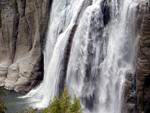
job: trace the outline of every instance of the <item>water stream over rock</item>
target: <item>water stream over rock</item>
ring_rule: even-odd
[[[138,4],[138,0],[53,0],[52,9],[50,13],[49,27],[44,55],[45,63],[45,69],[44,80],[37,88],[32,90],[25,96],[34,108],[44,108],[48,106],[49,102],[53,100],[57,96],[61,93],[65,85],[66,84],[72,97],[77,97],[81,99],[81,102],[86,113],[88,112],[97,113],[122,113],[123,97],[125,78],[128,73],[134,73],[135,71],[134,61],[135,57],[136,42],[137,42],[135,29],[136,27],[136,15]]]

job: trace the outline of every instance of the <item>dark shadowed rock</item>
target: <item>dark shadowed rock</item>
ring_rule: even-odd
[[[150,6],[148,2],[146,5],[145,15],[144,13],[143,19],[141,31],[140,36],[138,49],[137,66],[137,70],[136,75],[137,73],[136,81],[136,85],[137,91],[136,89],[137,95],[137,104],[139,111],[139,113],[150,113]]]

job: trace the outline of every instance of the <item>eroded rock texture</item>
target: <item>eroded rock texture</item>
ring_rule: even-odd
[[[147,4],[146,13],[144,14],[143,19],[141,31],[139,43],[138,57],[137,60],[137,83],[136,81],[137,92],[138,108],[140,113],[150,113],[150,7],[148,2]]]
[[[0,86],[4,86],[6,89],[18,91],[26,91],[30,90],[32,86],[39,81],[42,77],[43,68],[42,59],[43,61],[42,54],[42,43],[44,39],[46,32],[48,22],[48,18],[50,6],[50,0],[0,0]]]

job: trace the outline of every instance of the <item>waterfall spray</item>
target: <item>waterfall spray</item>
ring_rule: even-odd
[[[53,3],[49,27],[48,33],[47,37],[46,48],[44,52],[45,64],[44,63],[45,68],[44,79],[42,83],[37,88],[32,90],[25,96],[22,98],[27,98],[33,108],[44,108],[48,106],[49,102],[59,95],[59,87],[61,81],[60,77],[64,77],[65,80],[70,93],[72,97],[74,96],[80,98],[83,106],[86,112],[103,113],[121,113],[122,109],[123,95],[126,74],[130,72],[134,73],[134,63],[136,42],[135,25],[135,19],[138,2],[135,0],[78,0],[65,0],[57,1],[59,0],[54,0]],[[66,54],[69,47],[69,56]],[[67,56],[67,64],[64,63],[64,59],[65,61]],[[68,40],[72,39],[72,44]],[[69,42],[71,46],[67,46]],[[132,15],[133,17],[129,16]]]

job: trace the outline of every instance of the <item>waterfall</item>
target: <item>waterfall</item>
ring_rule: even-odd
[[[24,98],[28,98],[28,100],[33,108],[43,108],[47,107],[50,101],[60,94],[65,84],[66,84],[72,97],[76,97],[80,98],[81,102],[86,113],[88,112],[101,113],[122,113],[123,98],[124,86],[127,73],[134,73],[135,69],[134,61],[136,53],[136,40],[137,35],[135,30],[136,26],[136,15],[138,3],[138,0],[53,0],[52,9],[50,13],[49,27],[47,36],[46,47],[44,51],[44,79],[42,83],[35,89],[31,90]]]
[[[136,42],[135,27],[136,8],[137,4],[134,0],[123,0],[121,1],[113,0],[110,2],[104,2],[100,1],[101,5],[100,6],[97,0],[85,11],[85,14],[80,22],[79,26],[75,34],[71,52],[67,75],[67,82],[70,92],[81,99],[83,103],[86,107],[92,109],[96,109],[100,113],[121,113],[122,104],[123,100],[123,93],[126,74],[130,73],[134,73],[134,63]],[[108,14],[110,11],[110,22],[105,26],[104,20],[105,14],[102,9],[102,7],[106,8],[109,7]]]

